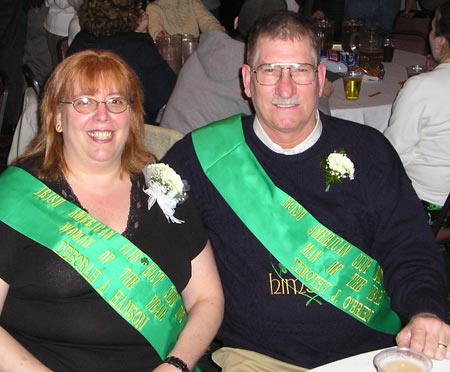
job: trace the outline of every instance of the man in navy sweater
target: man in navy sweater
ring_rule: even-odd
[[[317,113],[317,106],[325,78],[325,66],[318,64],[318,44],[310,21],[290,12],[277,12],[264,17],[257,22],[249,38],[246,64],[241,67],[245,92],[253,101],[257,115],[244,117],[236,116],[196,130],[176,144],[162,161],[168,160],[188,183],[199,206],[215,252],[226,298],[225,317],[217,338],[226,346],[213,353],[213,358],[226,372],[263,371],[302,371],[348,356],[397,344],[415,349],[437,359],[449,358],[450,328],[445,321],[447,314],[447,277],[442,257],[427,224],[424,212],[395,151],[383,135],[372,128]]]

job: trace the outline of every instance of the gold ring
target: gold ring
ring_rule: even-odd
[[[448,347],[448,345],[442,343],[438,343],[438,348],[443,348],[444,349]]]

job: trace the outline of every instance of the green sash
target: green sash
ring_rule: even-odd
[[[194,131],[192,135],[195,150],[200,163],[205,173],[218,191],[246,226],[273,256],[287,268],[299,280],[311,290],[333,305],[364,324],[378,331],[395,335],[400,330],[401,324],[399,317],[390,309],[390,300],[384,290],[382,271],[378,263],[365,253],[322,225],[295,200],[274,185],[245,142],[240,116],[235,116]]]
[[[186,322],[186,314],[181,297],[172,282],[150,257],[124,237],[101,223],[80,208],[61,197],[36,178],[20,168],[10,167],[0,175],[0,196],[1,200],[0,219],[6,224],[17,231],[51,250],[68,263],[96,290],[109,305],[146,338],[160,356],[163,361],[175,344]]]

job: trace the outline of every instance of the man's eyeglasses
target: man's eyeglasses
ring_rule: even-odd
[[[75,110],[80,113],[84,114],[88,114],[93,112],[97,109],[99,104],[104,103],[108,111],[112,113],[117,114],[124,112],[129,106],[129,102],[127,99],[120,97],[114,97],[110,98],[105,101],[98,101],[92,98],[86,97],[81,97],[70,101],[58,101],[61,103],[68,104],[72,104]]]
[[[305,63],[288,63],[284,64],[280,63],[281,64],[263,64],[252,70],[251,72],[255,74],[257,82],[261,85],[270,86],[277,84],[281,77],[283,69],[288,69],[291,78],[297,85],[308,85],[314,82],[316,76],[317,68],[311,64]]]

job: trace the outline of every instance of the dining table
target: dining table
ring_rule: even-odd
[[[376,372],[376,370],[373,363],[373,359],[376,354],[384,349],[380,349],[360,354],[350,357],[332,362],[309,370],[309,372]],[[432,360],[433,365],[432,372],[450,372],[450,360],[446,360]]]
[[[384,76],[382,80],[377,80],[364,75],[360,93],[358,100],[348,100],[345,98],[344,89],[342,78],[339,78],[333,82],[334,90],[332,95],[329,99],[329,104],[331,115],[337,117],[363,124],[373,127],[382,132],[387,128],[391,113],[392,105],[396,97],[398,92],[407,78],[406,66],[413,65],[425,65],[426,57],[423,55],[397,49],[396,48],[392,62],[382,62],[384,69]]]

